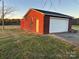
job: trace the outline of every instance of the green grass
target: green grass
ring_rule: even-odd
[[[79,25],[74,25],[73,24],[72,29],[79,30]]]
[[[0,59],[79,59],[79,52],[78,48],[77,48],[74,46],[73,46],[66,42],[62,41],[50,36],[37,35],[30,33],[19,30],[5,30],[4,32],[0,32]]]

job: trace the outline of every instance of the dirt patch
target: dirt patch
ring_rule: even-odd
[[[3,29],[19,29],[20,27],[20,25],[8,25],[3,27],[5,28]],[[2,26],[0,26],[0,31],[2,28]]]

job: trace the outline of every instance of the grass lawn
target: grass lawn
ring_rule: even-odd
[[[31,33],[22,31],[23,30],[16,29],[12,29],[10,30],[6,30],[3,32],[0,31],[0,59],[79,59],[79,49],[74,46],[71,45],[66,42],[62,41],[59,40],[53,37],[49,36],[36,35]]]
[[[74,25],[73,24],[72,29],[79,30],[79,25]]]

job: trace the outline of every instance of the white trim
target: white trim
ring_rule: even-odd
[[[41,12],[34,9],[33,10],[40,13],[44,15],[45,14]]]

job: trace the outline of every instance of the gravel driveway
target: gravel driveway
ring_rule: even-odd
[[[79,33],[59,33],[54,35],[56,35],[56,36],[66,39],[68,41],[70,41],[79,45]]]

